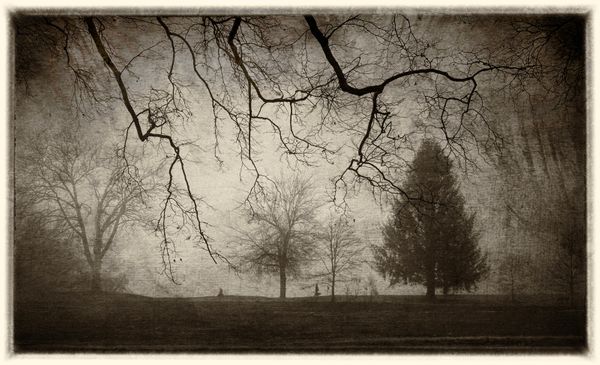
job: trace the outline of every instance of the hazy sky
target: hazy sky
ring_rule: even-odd
[[[185,129],[179,129],[178,139],[192,141],[201,148],[184,147],[192,191],[213,208],[202,207],[202,219],[212,225],[206,229],[215,248],[224,252],[231,248],[231,226],[237,225],[240,218],[236,209],[247,194],[252,181],[252,174],[240,166],[239,147],[235,142],[235,130],[232,123],[220,125],[220,155],[224,165],[220,167],[213,155],[214,135],[208,101],[197,79],[190,77],[189,60],[182,56],[173,73],[188,84],[191,115]],[[159,273],[161,268],[158,238],[137,228],[129,228],[121,233],[106,267],[117,267],[128,275],[130,292],[146,295],[171,295],[192,296],[215,295],[220,287],[228,294],[277,296],[279,279],[243,274],[239,277],[223,264],[215,265],[203,251],[184,241],[177,244],[179,261],[176,266],[176,276],[182,285],[174,285]],[[64,60],[48,58],[26,85],[18,85],[15,103],[17,145],[27,142],[27,136],[41,128],[55,128],[61,124],[80,123],[87,139],[117,140],[122,137],[122,131],[131,121],[120,100],[111,100],[105,108],[84,113],[73,110],[73,92]],[[322,138],[342,148],[330,163],[316,157],[314,167],[298,167],[293,170],[277,148],[277,140],[265,122],[254,135],[257,148],[254,152],[259,170],[269,176],[287,176],[297,171],[313,177],[320,194],[326,197],[332,190],[330,179],[340,174],[353,156],[360,132],[351,137],[338,135],[332,131],[325,131]],[[506,243],[502,226],[505,214],[504,207],[497,199],[501,182],[495,169],[479,158],[480,171],[470,170],[468,177],[457,169],[469,210],[477,213],[477,228],[481,233],[480,246],[494,259]],[[479,21],[470,22],[468,18],[425,18],[418,21],[417,35],[439,39],[441,50],[459,44],[466,49],[478,49],[492,45],[496,34],[501,32],[493,22]],[[349,213],[356,221],[355,229],[366,244],[381,243],[380,227],[389,214],[389,200],[376,201],[365,186],[355,193],[351,192],[348,199]],[[164,82],[165,60],[157,57],[169,45],[164,41],[148,59],[142,60],[133,67],[135,74],[124,74],[125,82],[134,95]],[[125,26],[107,36],[125,60],[156,38],[158,30],[130,32]],[[516,124],[520,116],[506,107],[504,95],[497,94],[490,104],[491,114],[502,119],[507,125]],[[356,275],[365,281],[370,274],[377,278],[380,293],[423,293],[422,286],[389,288],[382,278],[366,266]],[[409,130],[415,117],[415,102],[403,100],[394,106],[398,120]],[[314,280],[292,280],[288,284],[288,296],[310,295],[313,291]],[[493,271],[489,278],[479,285],[480,292],[494,292],[496,276]],[[97,67],[102,67],[96,53],[89,43],[82,42],[79,52],[96,58]],[[370,46],[360,37],[353,45],[359,50]],[[405,91],[399,88],[390,92],[399,99]],[[319,214],[321,220],[329,215],[325,207]],[[151,164],[153,160],[151,151],[145,162]],[[132,138],[132,146],[141,144]],[[482,94],[491,92],[483,86]],[[338,293],[345,292],[342,284]],[[111,79],[111,87],[116,87]]]

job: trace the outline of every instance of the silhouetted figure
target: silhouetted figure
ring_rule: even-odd
[[[320,296],[320,294],[318,284],[315,284],[315,291],[314,296],[316,297]]]
[[[219,288],[219,291],[217,297],[223,297],[224,295],[222,288]]]

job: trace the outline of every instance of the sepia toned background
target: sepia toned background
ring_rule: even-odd
[[[468,212],[475,214],[480,247],[488,256],[490,274],[477,285],[474,295],[505,295],[515,289],[521,298],[549,298],[564,302],[569,287],[559,263],[572,260],[560,250],[565,236],[585,241],[586,211],[586,139],[584,19],[578,16],[543,19],[546,25],[569,23],[561,34],[544,43],[528,28],[514,28],[541,19],[528,15],[415,15],[410,19],[425,50],[438,58],[439,67],[464,67],[460,53],[471,55],[475,50],[487,56],[531,61],[544,66],[544,73],[520,75],[515,84],[504,75],[492,74],[477,84],[486,118],[474,135],[463,135],[456,145],[470,146],[465,153],[450,149]],[[326,122],[300,106],[295,117],[303,133],[336,152],[324,159],[318,147],[297,159],[289,157],[270,121],[262,120],[253,124],[252,159],[246,141],[240,142],[236,124],[221,115],[215,130],[210,100],[200,80],[190,78],[189,57],[183,56],[185,48],[180,44],[178,60],[172,74],[186,87],[182,99],[189,100],[182,118],[174,122],[170,133],[183,147],[191,191],[201,202],[200,214],[211,249],[226,257],[235,257],[241,250],[234,231],[249,224],[241,207],[255,186],[256,171],[265,177],[312,176],[318,198],[324,203],[315,214],[320,222],[341,211],[349,218],[363,245],[382,245],[381,229],[390,216],[393,195],[387,186],[373,188],[368,174],[362,182],[344,172],[364,134],[360,127],[369,116],[369,100],[359,100],[355,105],[341,98],[338,115]],[[49,40],[34,33],[36,28],[70,23],[71,19],[51,18],[50,23],[26,17],[15,22],[25,33],[15,42],[15,186],[32,181],[20,156],[28,157],[38,147],[66,134],[81,142],[83,154],[93,150],[110,151],[121,144],[130,119],[113,82],[104,83],[110,76],[89,39],[71,38],[69,59],[65,62],[59,29]],[[174,234],[170,268],[166,272],[162,237],[146,227],[152,226],[160,210],[167,169],[173,155],[165,145],[150,142],[147,147],[130,137],[129,148],[142,156],[136,163],[154,176],[155,201],[137,212],[140,223],[123,226],[104,260],[102,276],[120,292],[156,297],[193,297],[216,296],[220,288],[228,295],[277,297],[279,278],[251,272],[238,272],[225,262],[214,263],[204,250],[204,239],[187,231]],[[158,90],[168,90],[169,41],[154,42],[165,32],[142,21],[101,18],[106,25],[104,36],[121,65],[143,50],[153,48],[130,64],[127,79],[134,105],[141,105]],[[394,132],[408,137],[393,151],[396,161],[411,161],[423,138],[443,139],[443,131],[435,124],[436,108],[417,96],[420,90],[434,92],[437,80],[411,81],[387,88],[383,100],[394,118]],[[382,63],[378,51],[370,59],[359,50],[372,45],[367,35],[358,37],[351,27],[332,38],[348,59],[346,66],[358,59],[355,83],[367,82],[395,68],[395,63]],[[368,292],[367,282],[374,282],[380,295],[423,295],[425,289],[419,285],[392,285],[375,270],[370,252],[366,250],[339,294]],[[27,286],[35,290],[87,290],[86,281],[44,282],[46,265],[34,263],[15,273],[29,280]],[[316,279],[310,275],[319,263],[307,264],[302,275],[288,281],[288,297],[311,297]],[[215,95],[232,89],[231,106],[243,105],[243,87],[229,83],[235,80],[235,71],[226,71],[214,84]],[[286,125],[289,109],[282,106],[280,110],[266,110],[264,115],[282,124],[284,138],[291,138]],[[586,303],[585,254],[577,276],[577,304]],[[408,168],[389,164],[386,173],[400,183],[407,177]],[[302,26],[297,17],[277,17],[274,21],[286,25],[292,35]],[[321,26],[331,29],[346,16],[317,17]],[[82,261],[83,254],[76,244],[66,253],[75,262]],[[348,181],[341,196],[334,181],[341,175]],[[187,24],[174,18],[171,28],[183,30]],[[305,55],[322,57],[314,43]],[[530,51],[532,46],[541,48],[526,56],[519,47]],[[207,60],[206,68],[217,67],[214,59]],[[518,281],[508,285],[510,275],[517,275]],[[77,275],[86,277],[85,263]],[[543,27],[542,36],[555,33]],[[295,59],[282,58],[284,66]],[[78,28],[65,27],[76,34]]]

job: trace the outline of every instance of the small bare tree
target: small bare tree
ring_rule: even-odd
[[[78,256],[75,244],[64,238],[60,229],[48,223],[49,218],[45,214],[34,209],[36,198],[26,182],[17,179],[14,194],[14,208],[13,212],[14,226],[13,236],[14,240],[12,261],[14,270],[13,283],[15,299],[18,300],[32,296],[38,298],[43,294],[59,290],[68,290],[78,286],[86,267]]]
[[[372,300],[372,297],[380,295],[379,294],[379,289],[378,291],[377,283],[375,278],[372,274],[370,275],[369,275],[367,279],[368,281],[368,287],[369,293]]]
[[[585,223],[580,217],[585,213],[577,212],[580,214],[572,213],[572,216],[567,218],[565,225],[561,230],[555,255],[549,269],[550,279],[559,289],[567,294],[569,307],[573,307],[576,303],[576,295],[581,286],[586,280],[586,264],[585,260],[586,254],[586,240]]]
[[[522,285],[523,277],[527,275],[526,271],[531,263],[530,257],[524,252],[520,252],[514,247],[509,247],[500,259],[498,270],[499,270],[498,282],[502,289],[510,293],[510,302],[515,304],[517,292]]]
[[[365,251],[365,246],[361,246],[360,241],[357,237],[352,227],[344,217],[341,216],[334,219],[331,219],[324,231],[322,239],[322,244],[319,250],[319,259],[321,263],[322,271],[316,275],[325,277],[331,288],[331,301],[335,302],[335,292],[336,282],[346,279],[344,275],[350,272],[360,264],[362,259],[361,254]]]
[[[508,204],[506,204],[506,213],[503,222],[505,245],[500,253],[497,268],[497,281],[501,290],[505,292],[509,292],[511,303],[515,304],[517,292],[521,289],[526,278],[531,280],[531,268],[532,262],[530,253],[528,253],[522,243],[524,237],[515,234],[515,230],[523,223],[519,214]]]
[[[286,298],[287,275],[298,275],[303,265],[313,257],[317,239],[315,219],[315,211],[321,204],[310,179],[301,177],[297,175],[289,179],[274,180],[271,187],[266,187],[257,195],[253,199],[252,204],[247,206],[246,213],[252,226],[247,229],[238,229],[238,235],[237,240],[243,252],[240,256],[241,266],[257,272],[278,273],[280,280],[280,298]]]
[[[105,157],[100,147],[90,147],[72,130],[63,130],[50,138],[36,139],[40,142],[31,146],[27,158],[28,166],[24,178],[31,179],[33,190],[37,198],[37,209],[41,210],[55,225],[63,227],[68,237],[76,239],[80,244],[91,273],[91,291],[102,291],[101,278],[102,261],[115,242],[118,233],[127,221],[134,218],[144,195],[143,181],[138,171],[116,152]]]

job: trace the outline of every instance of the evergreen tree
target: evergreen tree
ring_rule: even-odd
[[[393,214],[383,229],[384,245],[373,247],[377,270],[388,278],[393,285],[400,282],[425,285],[427,289],[427,297],[434,298],[436,288],[442,288],[445,295],[452,289],[472,290],[476,284],[488,271],[487,259],[478,246],[478,236],[474,229],[475,217],[465,211],[465,202],[459,190],[458,184],[452,172],[452,162],[434,140],[424,140],[413,162],[412,170],[403,186],[408,197],[395,200],[393,204]]]

